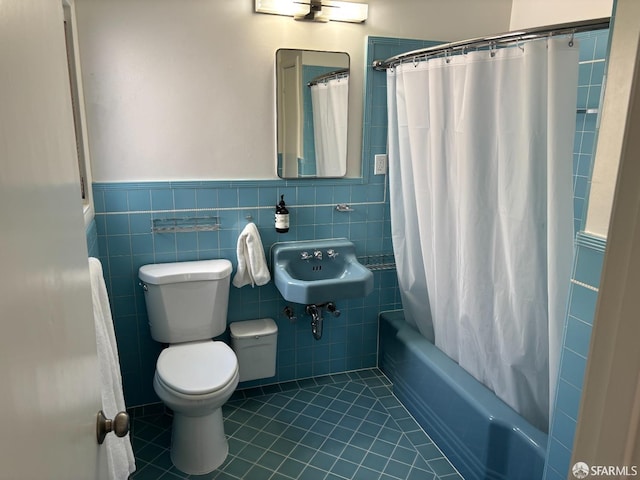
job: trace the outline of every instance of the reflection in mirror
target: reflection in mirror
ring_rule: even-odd
[[[328,177],[343,177],[346,173],[349,72],[349,58],[348,53],[285,49],[280,49],[276,52],[277,118],[277,173],[281,178]]]

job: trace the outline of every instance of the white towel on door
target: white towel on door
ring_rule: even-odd
[[[233,280],[233,285],[238,288],[249,284],[261,286],[269,282],[271,278],[267,266],[262,243],[258,230],[255,224],[251,222],[246,225],[238,238],[237,247],[237,253],[238,265],[236,274]]]
[[[102,402],[102,410],[107,418],[113,419],[118,412],[125,410],[118,352],[108,296],[103,275],[102,265],[97,258],[90,257],[89,262],[94,316],[98,357],[100,372],[100,378]],[[109,480],[125,480],[136,470],[135,461],[129,434],[121,438],[110,432],[105,438],[104,445],[107,451]]]

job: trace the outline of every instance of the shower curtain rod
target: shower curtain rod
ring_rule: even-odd
[[[308,82],[307,86],[310,87],[319,83],[335,78],[343,78],[347,76],[349,72],[349,69],[340,69],[330,72],[326,73],[315,78],[309,82]]]
[[[372,67],[377,70],[385,70],[398,65],[408,60],[426,59],[427,57],[450,54],[462,50],[463,52],[470,48],[488,47],[492,48],[517,42],[558,35],[565,35],[588,31],[599,30],[609,28],[610,22],[610,17],[601,18],[519,30],[485,37],[481,37],[453,42],[408,52],[391,57],[385,60],[375,60]]]

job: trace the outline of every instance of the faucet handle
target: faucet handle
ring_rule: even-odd
[[[283,312],[288,319],[293,323],[297,321],[297,317],[296,316],[293,308],[288,305],[286,305],[283,310]]]
[[[334,302],[327,302],[326,307],[329,313],[330,313],[335,317],[339,317],[341,314],[340,310],[339,310]]]
[[[321,250],[317,250],[315,251],[314,251],[313,255],[316,259],[321,260],[322,260],[323,256],[323,254]]]
[[[311,256],[307,251],[303,251],[300,255],[300,259],[303,260],[308,260],[312,258],[312,254]]]
[[[326,252],[328,257],[333,259],[337,257],[340,254],[333,249],[330,249]]]

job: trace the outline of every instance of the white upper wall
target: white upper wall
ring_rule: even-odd
[[[640,31],[637,20],[640,11],[617,20],[611,48],[608,77],[602,111],[589,198],[586,227],[586,232],[606,238],[616,183],[616,178],[622,146],[626,113],[629,103],[634,62]],[[510,31],[528,27],[612,16],[613,0],[526,0],[513,0],[510,27]],[[618,0],[618,4],[624,2],[626,11],[639,10],[640,4],[637,0]]]
[[[515,30],[523,28],[555,24],[611,16],[613,0],[513,0],[512,6],[510,26],[509,30]]]
[[[94,182],[163,180],[275,179],[275,51],[281,47],[341,51],[350,54],[352,68],[350,108],[348,176],[359,176],[361,149],[366,37],[370,35],[438,40],[456,40],[502,32],[527,26],[551,24],[610,15],[612,0],[512,0],[492,0],[369,0],[369,19],[362,25],[340,23],[316,24],[296,22],[291,18],[253,13],[253,0],[76,0],[76,6]]]
[[[625,136],[629,112],[639,86],[633,83],[635,71],[639,68],[640,54],[640,3],[636,0],[617,0],[616,15],[611,41],[605,92],[603,103],[590,191],[585,231],[603,237],[607,237],[614,197],[619,164],[625,148]]]
[[[369,19],[362,25],[333,22],[325,24],[296,22],[292,18],[253,13],[253,0],[75,0],[94,182],[165,180],[275,179],[275,52],[279,47],[342,51],[350,55],[352,70],[351,80],[348,175],[359,176],[362,135],[363,94],[366,40],[367,35],[440,40],[457,40],[509,30],[512,0],[369,0]]]

